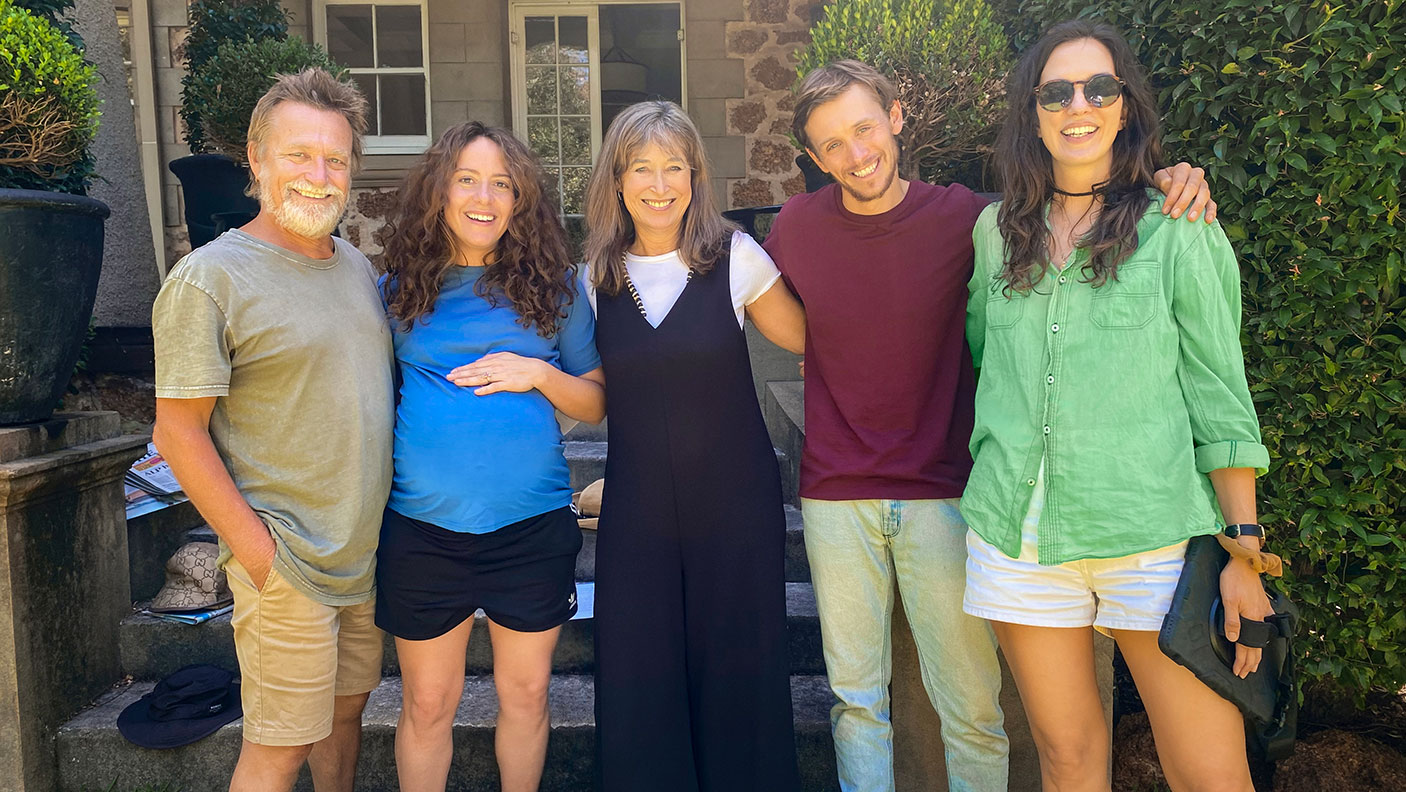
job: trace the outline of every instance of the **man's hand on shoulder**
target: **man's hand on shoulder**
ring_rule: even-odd
[[[1181,161],[1171,168],[1164,168],[1154,173],[1154,184],[1166,197],[1162,208],[1163,214],[1179,219],[1185,212],[1188,221],[1195,221],[1204,214],[1204,219],[1208,224],[1216,219],[1217,205],[1211,198],[1204,170]]]

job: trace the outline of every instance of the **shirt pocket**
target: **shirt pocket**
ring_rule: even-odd
[[[1008,298],[999,288],[988,299],[986,310],[986,324],[988,329],[997,330],[1008,329],[1016,325],[1022,317],[1027,300],[1024,295],[1014,294]]]
[[[1147,326],[1157,315],[1161,301],[1161,264],[1154,261],[1129,261],[1120,266],[1117,271],[1117,280],[1110,279],[1094,291],[1091,313],[1093,324],[1106,329],[1135,329]]]

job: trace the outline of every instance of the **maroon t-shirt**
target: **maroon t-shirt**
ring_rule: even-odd
[[[960,185],[939,187],[912,180],[903,201],[885,214],[862,216],[844,209],[837,185],[790,199],[780,211],[764,246],[806,308],[805,393],[806,434],[801,466],[800,496],[819,500],[952,498],[961,496],[972,465],[968,445],[973,425],[975,378],[964,333],[968,283],[973,267],[972,229],[986,201]]]

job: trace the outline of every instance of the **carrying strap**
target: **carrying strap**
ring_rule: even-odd
[[[1283,572],[1281,557],[1263,550],[1257,551],[1247,548],[1234,539],[1221,534],[1216,534],[1217,539],[1222,548],[1226,550],[1232,558],[1238,558],[1247,561],[1256,573],[1266,573],[1274,577],[1281,577]]]

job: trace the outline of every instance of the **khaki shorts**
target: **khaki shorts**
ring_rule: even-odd
[[[233,558],[225,565],[229,584],[234,597],[233,630],[241,677],[244,739],[256,744],[274,746],[298,746],[311,744],[328,736],[332,730],[335,697],[367,693],[378,686],[381,676],[383,634],[374,624],[374,601],[339,607],[316,603],[286,581],[274,568],[261,591],[254,586],[247,571]]]

